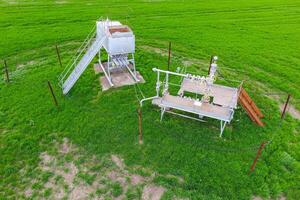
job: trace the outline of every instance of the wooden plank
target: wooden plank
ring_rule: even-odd
[[[247,104],[247,102],[242,95],[241,97],[240,95],[239,100],[239,101],[242,105],[245,110],[252,121],[256,123],[254,118],[253,117],[253,116],[248,114],[250,111],[246,108],[248,107],[244,106],[245,101]]]
[[[240,98],[240,101],[242,105],[246,110],[248,114],[251,117],[249,118],[253,117],[254,121],[255,122],[260,126],[264,126],[264,125],[261,121],[257,114],[252,108],[249,103],[244,99],[246,98]]]
[[[249,103],[250,105],[260,118],[264,117],[264,116],[261,112],[260,110],[256,105],[249,95],[245,90],[245,89],[242,88],[242,92],[241,93],[246,99]]]

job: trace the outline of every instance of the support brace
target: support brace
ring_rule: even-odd
[[[219,137],[222,137],[223,132],[227,123],[226,121],[220,121],[220,125],[221,125],[220,129],[220,133]]]
[[[165,113],[166,109],[166,107],[162,107],[161,110],[161,116],[160,121],[162,121],[164,113]]]

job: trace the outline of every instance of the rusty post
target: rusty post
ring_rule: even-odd
[[[10,82],[9,74],[8,69],[7,63],[5,59],[4,61],[4,69],[6,76],[6,81],[9,82]]]
[[[61,68],[62,66],[62,64],[60,55],[59,50],[57,45],[55,45],[56,49],[56,51]]]
[[[252,174],[250,173],[253,172],[255,168],[257,161],[261,154],[264,147],[265,147],[266,143],[265,141],[263,142],[262,142],[258,150],[255,158],[250,168],[250,170],[248,174],[248,175]]]
[[[169,42],[168,56],[168,71],[170,71],[170,67],[171,57],[171,42]]]
[[[141,108],[138,108],[138,115],[139,121],[138,119],[139,123],[139,144],[143,144],[142,128],[142,115]]]
[[[211,65],[213,61],[213,57],[215,56],[211,55],[209,67],[208,72],[208,76],[210,73]]]
[[[281,120],[283,120],[285,116],[287,107],[289,103],[291,96],[289,93],[288,96],[284,106],[284,108],[281,115]]]
[[[50,81],[48,81],[48,86],[53,98],[53,101],[56,107],[58,107],[58,103],[55,95],[52,87]]]

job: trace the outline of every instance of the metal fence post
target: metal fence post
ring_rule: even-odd
[[[252,174],[250,173],[253,172],[255,168],[257,161],[261,154],[264,147],[265,147],[266,143],[265,141],[263,142],[262,142],[258,150],[255,158],[250,168],[250,170],[248,174],[248,175]]]
[[[62,66],[62,64],[60,55],[59,50],[57,45],[55,45],[56,49],[56,51],[61,68]]]
[[[7,63],[5,59],[4,61],[4,69],[6,76],[6,81],[9,82],[10,82],[9,74],[8,69]]]
[[[50,81],[48,81],[48,86],[52,96],[53,97],[53,101],[56,107],[58,107],[58,103],[55,95],[52,87]]]
[[[142,115],[141,108],[138,108],[138,115],[139,129],[139,144],[143,144],[143,140],[142,129]]]
[[[285,116],[287,108],[288,105],[290,100],[291,96],[289,93],[288,96],[284,106],[284,108],[281,115],[281,120],[283,120]]]

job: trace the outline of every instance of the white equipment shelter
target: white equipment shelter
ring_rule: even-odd
[[[159,106],[161,109],[161,121],[165,112],[181,116],[186,118],[193,119],[198,121],[205,122],[202,118],[207,117],[220,120],[220,137],[222,137],[223,132],[227,123],[230,123],[234,114],[234,110],[237,106],[238,95],[239,91],[238,88],[229,87],[213,83],[215,78],[215,74],[217,65],[215,62],[217,58],[216,56],[214,61],[211,65],[209,77],[197,76],[189,74],[184,74],[153,68],[153,71],[157,73],[156,91],[156,95],[152,97],[143,99],[140,102],[142,107],[143,101],[152,100],[152,104]],[[175,96],[169,93],[169,75],[173,75],[182,77],[182,81],[177,95]],[[199,119],[191,116],[173,112],[170,109],[183,111],[198,115]],[[202,99],[188,97],[184,96],[186,92],[193,93],[197,95],[201,95]],[[161,74],[165,74],[165,80],[161,83],[160,78]],[[163,83],[162,93],[160,88]]]
[[[117,21],[112,21],[108,20],[100,20],[96,22],[96,32],[94,28],[77,52],[78,53],[69,63],[65,69],[61,74],[59,78],[59,82],[63,90],[63,94],[67,94],[71,89],[93,59],[99,51],[99,63],[106,78],[110,86],[114,86],[111,76],[112,71],[117,68],[125,68],[128,70],[135,82],[140,81],[137,77],[134,58],[135,46],[135,37],[132,31],[128,26],[124,25]],[[108,57],[107,61],[105,64],[101,62],[101,48],[103,47],[107,53]]]

